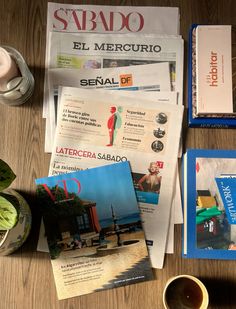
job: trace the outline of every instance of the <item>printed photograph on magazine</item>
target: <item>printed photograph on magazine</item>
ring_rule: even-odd
[[[52,265],[58,296],[61,299],[144,281],[153,279],[152,271],[140,215],[132,180],[129,162],[108,165],[56,176],[36,179],[37,191],[44,222]]]
[[[185,226],[184,239],[185,243],[184,252],[184,256],[192,258],[227,259],[236,259],[236,200],[235,196],[236,188],[236,151],[232,150],[197,150],[189,149],[185,155],[186,159],[184,166],[184,194],[186,194],[186,202],[184,206]]]

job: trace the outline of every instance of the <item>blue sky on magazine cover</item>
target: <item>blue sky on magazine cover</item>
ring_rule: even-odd
[[[79,196],[81,199],[96,202],[96,206],[100,220],[111,216],[111,204],[117,216],[127,215],[139,212],[131,174],[130,167],[128,162],[123,162],[84,170],[82,171],[38,179],[36,180],[36,184],[48,183],[46,184],[51,187],[58,184],[58,180],[74,178],[76,177],[81,183],[81,189]],[[78,192],[78,184],[74,181],[67,181],[67,188],[69,192]]]

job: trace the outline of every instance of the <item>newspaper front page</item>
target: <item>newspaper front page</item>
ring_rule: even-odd
[[[58,106],[57,105],[57,99],[58,86],[67,86],[83,88],[110,89],[114,90],[114,89],[134,91],[140,90],[143,91],[171,91],[169,70],[169,66],[168,62],[152,64],[146,66],[134,66],[100,69],[93,70],[83,69],[79,70],[73,69],[49,69],[49,87],[50,91],[49,95],[50,109],[50,123],[51,127],[49,132],[48,131],[47,142],[45,149],[46,152],[51,152],[55,133]],[[50,131],[51,135],[49,136]]]
[[[183,106],[165,103],[159,103],[137,98],[128,98],[119,94],[121,92],[113,92],[112,96],[108,96],[106,91],[90,90],[85,90],[77,88],[65,87],[62,88],[55,142],[50,164],[50,176],[79,169],[83,169],[123,161],[130,161],[134,183],[144,224],[144,229],[153,268],[162,268],[166,246],[172,201],[176,177],[176,167],[183,112]]]
[[[91,5],[77,5],[48,2],[47,19],[46,44],[45,69],[44,102],[43,107],[43,117],[46,118],[48,114],[48,87],[47,70],[50,65],[50,58],[49,56],[50,50],[54,48],[49,39],[49,32],[75,33],[104,33],[121,34],[134,33],[138,35],[143,34],[156,34],[175,35],[179,34],[180,23],[179,12],[179,8],[175,7],[164,7],[132,6],[113,6]]]

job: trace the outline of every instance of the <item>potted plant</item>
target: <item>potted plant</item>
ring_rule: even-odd
[[[25,199],[19,193],[14,190],[9,188],[11,184],[16,177],[14,173],[7,163],[0,159],[0,255],[7,255],[18,249],[24,242],[29,234],[32,220],[31,213],[29,206]]]

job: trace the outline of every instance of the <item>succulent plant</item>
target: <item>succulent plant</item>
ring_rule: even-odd
[[[19,213],[19,203],[16,197],[15,197],[8,193],[6,189],[8,188],[16,177],[16,176],[12,170],[7,163],[0,159],[0,231],[5,231],[10,229],[14,227],[18,221]]]

